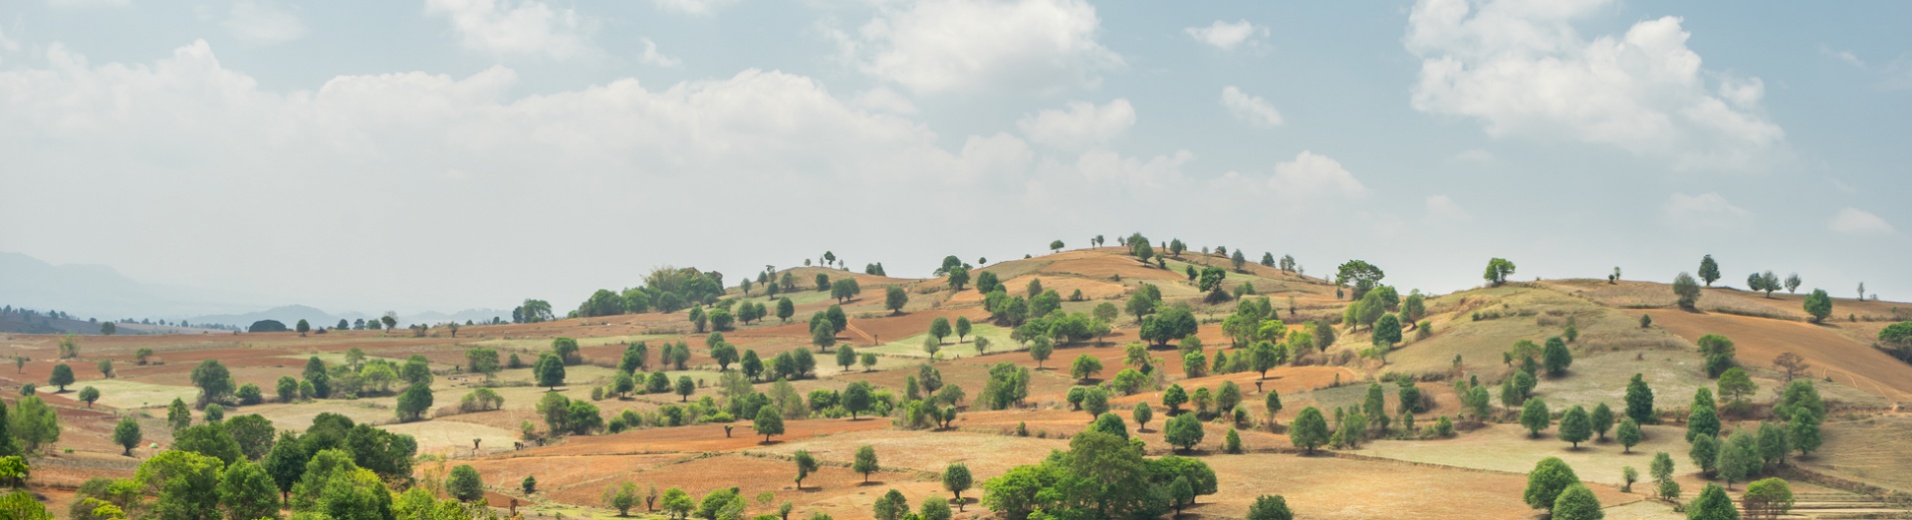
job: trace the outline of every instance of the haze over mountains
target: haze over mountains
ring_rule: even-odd
[[[182,320],[192,323],[214,323],[241,326],[263,319],[275,319],[289,324],[303,318],[318,326],[332,326],[339,320],[371,319],[382,315],[385,310],[358,310],[331,312],[302,304],[276,305],[257,295],[219,291],[196,287],[144,283],[126,276],[107,265],[53,265],[24,254],[0,251],[0,304],[46,311],[63,311],[81,319],[115,320],[120,318]],[[451,313],[436,311],[397,311],[401,324],[476,321],[509,316],[509,310],[467,309]]]

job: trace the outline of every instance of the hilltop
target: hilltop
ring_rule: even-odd
[[[234,383],[264,388],[265,402],[228,408],[226,415],[259,414],[280,429],[302,430],[324,412],[413,437],[422,458],[408,475],[441,480],[449,466],[470,464],[488,485],[489,503],[547,517],[608,516],[604,490],[622,483],[682,489],[695,498],[730,486],[840,518],[865,517],[885,490],[895,488],[913,501],[950,496],[936,476],[955,461],[975,474],[962,517],[978,517],[983,482],[1044,458],[1092,425],[1084,407],[1114,410],[1148,457],[1190,456],[1211,468],[1218,486],[1187,510],[1201,518],[1240,518],[1258,494],[1280,493],[1303,518],[1515,518],[1530,512],[1520,497],[1527,470],[1550,455],[1572,463],[1613,517],[1675,518],[1671,505],[1620,488],[1620,466],[1645,469],[1653,451],[1668,451],[1679,461],[1677,480],[1691,493],[1710,480],[1688,465],[1681,427],[1698,390],[1719,388],[1697,346],[1708,333],[1728,336],[1736,346],[1734,362],[1757,388],[1726,418],[1727,430],[1767,421],[1789,376],[1774,361],[1792,353],[1809,365],[1789,377],[1814,384],[1829,408],[1822,449],[1791,464],[1795,492],[1864,499],[1853,490],[1912,491],[1912,448],[1874,442],[1911,423],[1898,409],[1912,400],[1912,368],[1874,344],[1885,326],[1912,318],[1912,305],[1833,298],[1833,318],[1813,324],[1800,295],[1704,287],[1692,310],[1681,309],[1669,283],[1594,278],[1492,283],[1443,295],[1308,275],[1214,253],[1180,250],[1146,262],[1127,249],[1105,246],[974,266],[956,259],[934,278],[901,278],[822,267],[796,267],[704,286],[695,270],[671,268],[601,298],[514,323],[292,333],[85,337],[72,368],[103,396],[90,408],[47,384],[59,356],[57,336],[13,334],[0,339],[0,355],[31,359],[0,380],[8,389],[32,382],[65,421],[60,454],[35,460],[34,485],[61,495],[92,476],[123,477],[156,452],[142,444],[128,459],[108,440],[119,417],[133,417],[153,444],[172,446],[166,404],[197,397],[188,373],[214,359],[231,370]],[[1559,414],[1570,407],[1621,406],[1635,373],[1651,388],[1660,424],[1643,426],[1646,441],[1625,451],[1611,439],[1576,444],[1528,436],[1516,419],[1521,409],[1494,399],[1487,417],[1475,417],[1457,391],[1475,383],[1498,390],[1522,365],[1507,355],[1523,340],[1543,345],[1558,336],[1573,360],[1563,374],[1539,377],[1531,393]],[[1290,428],[1303,409],[1361,411],[1371,383],[1381,383],[1384,408],[1399,429],[1403,386],[1425,397],[1412,430],[1389,430],[1357,445],[1301,456]],[[399,420],[399,390],[360,386],[364,366],[416,359],[436,376],[427,384],[435,398],[419,420]],[[1383,353],[1373,345],[1386,317],[1370,326],[1342,322],[1360,290],[1393,292],[1402,338]],[[325,366],[339,395],[274,397],[280,378],[307,379],[312,360]],[[1199,440],[1170,423],[1165,398],[1179,390],[1202,404]],[[598,426],[557,425],[538,406],[554,398],[587,404]],[[873,446],[883,468],[868,486],[850,468],[860,446]],[[557,382],[542,381],[531,364],[550,352],[574,358]],[[855,384],[869,384],[876,403],[851,420],[843,401]],[[744,405],[782,416],[782,432],[766,442]],[[823,461],[798,490],[790,477],[798,451]],[[1263,374],[1250,361],[1265,340],[1283,359]],[[937,323],[969,323],[969,331],[932,340]],[[1240,419],[1216,412],[1224,395],[1240,399]],[[657,309],[680,295],[701,296],[708,304]],[[814,335],[813,322],[829,323],[835,308],[846,326]],[[481,388],[503,399],[497,407],[472,404]],[[1105,403],[1078,399],[1091,386],[1109,389]],[[718,313],[733,319],[720,336],[711,334]],[[110,380],[91,367],[104,359],[116,369]],[[761,360],[762,377],[746,378],[751,359]],[[738,320],[757,304],[767,309],[762,318]],[[1138,404],[1150,409],[1151,422],[1136,424]],[[1231,430],[1246,453],[1228,454]],[[1053,304],[1057,314],[1016,313]],[[1271,394],[1282,404],[1272,415],[1264,404]],[[1437,421],[1457,424],[1450,434],[1433,429]],[[529,475],[538,481],[532,493],[519,485]],[[990,277],[1003,295],[981,291]],[[908,301],[893,306],[891,287]]]

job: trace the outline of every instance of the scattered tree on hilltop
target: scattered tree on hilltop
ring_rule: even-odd
[[[1700,277],[1708,288],[1713,282],[1721,278],[1719,267],[1717,263],[1710,254],[1703,256],[1698,272]]]
[[[1806,297],[1803,303],[1804,310],[1812,317],[1811,321],[1816,324],[1821,323],[1832,313],[1833,303],[1828,294],[1823,289],[1816,289]]]
[[[1700,296],[1700,288],[1697,281],[1688,273],[1681,272],[1676,277],[1673,283],[1673,290],[1678,298],[1678,304],[1680,308],[1688,310],[1696,310],[1695,305]]]
[[[1499,286],[1506,282],[1508,276],[1515,272],[1516,266],[1511,262],[1502,258],[1492,258],[1488,263],[1483,278],[1493,286]]]

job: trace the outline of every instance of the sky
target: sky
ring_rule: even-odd
[[[1801,274],[1806,289],[1912,300],[1912,203],[1912,3],[1517,1],[1313,2],[1087,2],[1079,0],[677,0],[574,2],[532,0],[282,1],[16,0],[0,4],[0,221],[0,248],[57,264],[106,264],[138,280],[243,293],[264,301],[376,312],[509,307],[528,297],[568,310],[596,289],[634,287],[654,266],[693,266],[737,277],[833,252],[855,269],[880,261],[891,275],[926,276],[945,255],[997,261],[1128,234],[1293,257],[1312,275],[1357,257],[1384,268],[1392,285],[1440,293],[1475,287],[1490,256],[1517,263],[1517,277],[1603,277],[1619,266],[1626,278],[1667,281],[1713,254],[1731,286],[1757,271]]]

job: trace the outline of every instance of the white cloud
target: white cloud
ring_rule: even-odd
[[[595,51],[586,38],[596,25],[570,8],[557,9],[539,0],[427,0],[427,13],[446,16],[466,48],[501,55],[539,54],[555,58],[569,58]]]
[[[1273,175],[1264,178],[1232,171],[1213,181],[1210,186],[1215,192],[1239,195],[1267,195],[1276,197],[1290,204],[1300,204],[1332,198],[1343,199],[1358,199],[1366,196],[1369,190],[1335,159],[1308,151],[1302,151],[1293,160],[1276,163]]]
[[[8,38],[5,33],[4,27],[0,27],[0,54],[9,53],[17,51],[20,47],[18,43]],[[4,61],[0,61],[0,63],[4,63]]]
[[[661,10],[692,15],[709,15],[722,8],[734,4],[737,0],[654,0],[655,7]]]
[[[1448,160],[1452,162],[1469,163],[1479,165],[1484,165],[1491,164],[1497,161],[1497,157],[1492,153],[1486,150],[1480,149],[1470,149],[1451,156]]]
[[[1223,88],[1221,95],[1221,102],[1231,115],[1238,119],[1257,126],[1272,127],[1283,124],[1283,119],[1281,115],[1273,105],[1263,98],[1244,93],[1237,87],[1230,85]]]
[[[1185,32],[1199,42],[1216,47],[1225,51],[1233,49],[1256,36],[1266,37],[1269,33],[1268,28],[1255,25],[1244,19],[1233,22],[1218,20],[1206,27],[1186,27]]]
[[[1759,80],[1701,68],[1701,57],[1685,45],[1689,35],[1681,26],[1681,18],[1671,16],[1638,22],[1622,35],[1603,35],[1587,41],[1575,29],[1573,22],[1607,10],[1612,0],[1568,0],[1538,4],[1505,0],[1420,0],[1412,10],[1405,46],[1423,59],[1419,81],[1412,88],[1412,106],[1421,112],[1475,118],[1490,136],[1572,140],[1615,146],[1639,155],[1668,158],[1676,169],[1758,170],[1773,157],[1784,153],[1784,131],[1768,119],[1759,105],[1764,86]]]
[[[1117,99],[1098,107],[1090,102],[1070,102],[1064,110],[1045,109],[1036,114],[1021,118],[1017,123],[1017,128],[1032,141],[1064,149],[1079,150],[1103,144],[1120,135],[1135,124],[1135,111],[1127,99]]]
[[[676,58],[665,55],[658,51],[657,46],[654,41],[647,38],[642,38],[641,41],[644,46],[644,50],[639,59],[640,62],[645,64],[663,67],[676,67],[681,65],[681,61]]]
[[[1425,199],[1425,203],[1428,222],[1463,222],[1472,220],[1472,216],[1448,196],[1444,195],[1431,195]]]
[[[853,101],[856,105],[867,110],[874,110],[885,111],[898,114],[910,115],[918,113],[918,109],[909,99],[886,87],[880,86],[860,93]]]
[[[901,6],[881,4],[875,17],[851,35],[835,33],[843,52],[861,71],[922,93],[958,90],[993,90],[1046,92],[1099,84],[1101,72],[1124,66],[1122,58],[1096,41],[1099,22],[1094,7],[1082,0],[924,0]]]
[[[1863,69],[1867,67],[1866,63],[1852,52],[1844,50],[1837,50],[1824,43],[1820,43],[1818,49],[1821,54],[1835,59],[1852,66]]]
[[[1895,233],[1895,228],[1880,217],[1872,213],[1854,208],[1848,207],[1840,210],[1828,223],[1828,229],[1839,233],[1857,235],[1887,235]]]
[[[287,42],[301,38],[306,34],[307,30],[299,18],[285,7],[269,0],[239,0],[232,5],[229,16],[220,23],[236,38],[243,42],[254,44],[269,45]]]
[[[1710,192],[1697,195],[1675,193],[1662,205],[1661,218],[1663,224],[1673,228],[1688,231],[1744,231],[1750,229],[1755,217],[1753,213],[1731,203],[1721,194]]]

